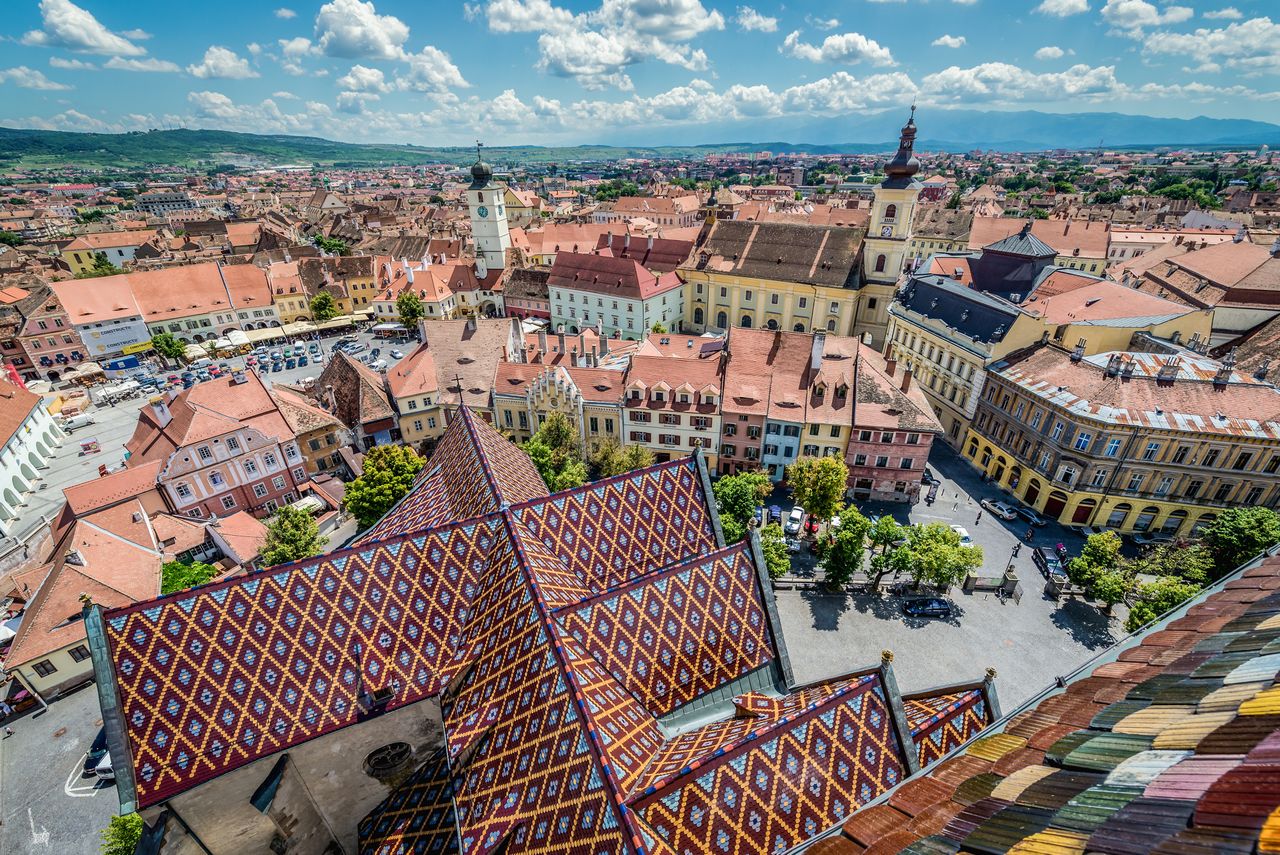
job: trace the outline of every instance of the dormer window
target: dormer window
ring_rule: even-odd
[[[680,396],[680,403],[685,404],[690,403],[690,396],[686,393],[682,393]]]
[[[665,393],[661,390],[654,390],[652,397],[655,402],[665,402]]]
[[[836,397],[842,399],[846,397],[848,391],[848,387],[842,383],[837,386],[835,391]]]

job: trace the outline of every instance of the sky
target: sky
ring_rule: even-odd
[[[1171,117],[1211,116],[1280,122],[1280,2],[1265,0],[834,0],[804,2],[691,0],[371,0],[224,0],[192,7],[166,0],[5,0],[0,32],[0,126],[112,132],[177,126],[322,136],[345,141],[456,145],[482,138],[489,144],[568,144],[662,139],[677,144],[757,139],[752,130],[808,120],[908,109],[964,108],[1061,112],[1105,111]]]

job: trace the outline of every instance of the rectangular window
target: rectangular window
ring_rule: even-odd
[[[33,669],[39,676],[46,677],[56,672],[57,668],[48,660],[44,660],[34,664]]]
[[[1263,487],[1252,487],[1247,493],[1242,503],[1246,507],[1256,505],[1261,498],[1263,493]]]
[[[201,461],[207,461],[212,460],[213,455],[209,447],[205,446],[202,446],[197,449],[198,456]]]
[[[423,422],[419,419],[413,420],[413,428],[415,432],[421,432],[423,429]],[[508,417],[510,414],[508,411]]]
[[[1056,421],[1053,428],[1051,436],[1052,440],[1056,441],[1060,441],[1065,431],[1065,424],[1061,421]]]
[[[914,462],[912,458],[902,458],[900,462],[900,468],[905,469],[913,469]]]
[[[409,399],[407,403],[407,410],[416,410],[418,405],[417,400],[415,399]]]
[[[78,645],[68,651],[71,659],[75,662],[81,662],[90,658],[90,653],[88,649],[85,645]]]
[[[436,429],[436,417],[428,417],[427,424],[429,429]],[[524,426],[523,421],[524,423],[523,412],[521,415],[522,428]]]
[[[209,474],[209,479],[212,486],[222,486],[225,482],[221,473],[217,471],[214,471]]]
[[[221,504],[226,511],[236,507],[236,501],[234,497],[235,496],[228,495],[221,497]]]
[[[1086,432],[1081,432],[1076,435],[1073,445],[1076,450],[1088,451],[1092,439],[1091,434]]]
[[[1194,480],[1189,482],[1183,494],[1185,498],[1192,499],[1196,498],[1203,485],[1203,481],[1198,480]]]
[[[875,462],[876,467],[882,468],[888,466],[888,456],[877,456]]]
[[[1106,480],[1107,474],[1107,470],[1103,469],[1098,469],[1093,472],[1091,484],[1093,488],[1101,488]]]
[[[1037,411],[1033,416],[1032,420],[1030,424],[1031,429],[1038,430],[1041,423],[1042,413]]]
[[[272,481],[272,486],[277,490],[283,490],[285,487],[285,480],[283,476],[275,476]]]
[[[1131,473],[1126,489],[1129,491],[1135,492],[1140,490],[1144,480],[1145,480],[1145,473]]]
[[[226,441],[226,446],[231,451],[238,451],[240,448],[239,440],[235,437],[228,437]]]
[[[1170,476],[1166,476],[1161,478],[1156,488],[1155,493],[1158,496],[1164,496],[1168,494],[1173,484],[1174,478]]]
[[[1271,457],[1266,464],[1265,471],[1268,474],[1274,474],[1278,471],[1280,471],[1280,454],[1276,454]]]
[[[295,481],[304,481],[306,477],[305,469],[301,468],[297,468],[292,471],[292,475]]]
[[[245,460],[242,465],[246,473],[252,475],[257,473],[258,469],[256,462],[253,460]]]
[[[264,462],[269,470],[274,470],[279,465],[276,456],[271,452],[264,453]]]
[[[268,491],[265,485],[259,483],[254,485],[253,490],[255,497],[262,498],[267,495]]]
[[[798,300],[798,306],[801,310],[807,308],[807,297],[799,297]]]
[[[1225,483],[1220,485],[1215,492],[1214,497],[1214,501],[1221,502],[1226,502],[1235,486],[1235,484]]]
[[[880,443],[892,443],[894,440],[894,434],[890,432],[885,432],[880,434]]]
[[[854,459],[855,465],[860,466],[866,465],[867,460],[867,456],[864,454],[855,454]]]
[[[1252,452],[1242,451],[1237,457],[1232,465],[1232,470],[1241,471],[1247,468],[1252,458]]]
[[[1171,462],[1175,464],[1180,464],[1185,461],[1189,453],[1189,446],[1180,446],[1175,452]]]
[[[188,499],[192,497],[192,492],[188,484],[180,483],[176,487],[176,492],[180,499]]]
[[[1154,460],[1159,453],[1161,447],[1159,442],[1149,442],[1144,451],[1142,459],[1147,461]]]

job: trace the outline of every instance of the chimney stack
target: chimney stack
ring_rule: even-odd
[[[913,373],[911,368],[907,367],[904,371],[902,377],[902,381],[900,387],[901,391],[905,393],[909,391],[910,389]]]
[[[407,260],[402,258],[401,262],[403,267],[406,272],[407,280],[411,286],[414,282],[414,270]]]
[[[1272,357],[1266,356],[1253,374],[1254,379],[1261,381],[1265,381],[1272,361]]]
[[[172,420],[172,416],[167,404],[167,400],[165,394],[156,395],[149,399],[149,402],[154,418],[161,429],[165,428]]]
[[[418,336],[423,346],[426,346],[428,342],[427,333],[427,328],[426,323],[427,319],[424,317],[417,320],[417,328]]]
[[[540,353],[544,355],[544,360],[547,352],[548,344],[545,327],[538,330],[538,349]]]
[[[560,329],[557,334],[558,342],[558,352],[562,355],[566,353],[566,337],[563,329]]]
[[[817,372],[820,368],[822,363],[826,334],[824,331],[818,331],[813,334],[811,348],[810,371]]]
[[[896,371],[897,359],[890,357],[886,359],[885,367],[886,365],[886,373],[889,377],[893,377]]]
[[[599,352],[601,357],[607,355],[609,351],[609,338],[602,332],[600,336],[600,348]]]

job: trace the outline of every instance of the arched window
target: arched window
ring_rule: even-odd
[[[793,328],[793,331],[802,333],[805,332],[805,327],[803,323],[796,323]]]
[[[717,328],[724,329],[728,327],[728,321],[726,312],[720,311],[717,316]]]
[[[884,219],[891,222],[896,220],[897,209],[895,204],[890,204],[885,208]]]
[[[700,308],[695,308],[694,315],[694,325],[702,325],[704,316],[703,309],[699,307]]]
[[[830,332],[836,332],[836,319],[829,319],[827,322],[827,330]]]
[[[752,324],[752,320],[750,315],[744,314],[741,319],[741,326],[745,328],[751,328]]]
[[[882,254],[877,257],[875,265],[875,272],[884,272],[887,263],[887,259],[885,255]]]
[[[768,320],[766,325],[768,329],[773,330],[778,330],[778,322],[774,319]]]

